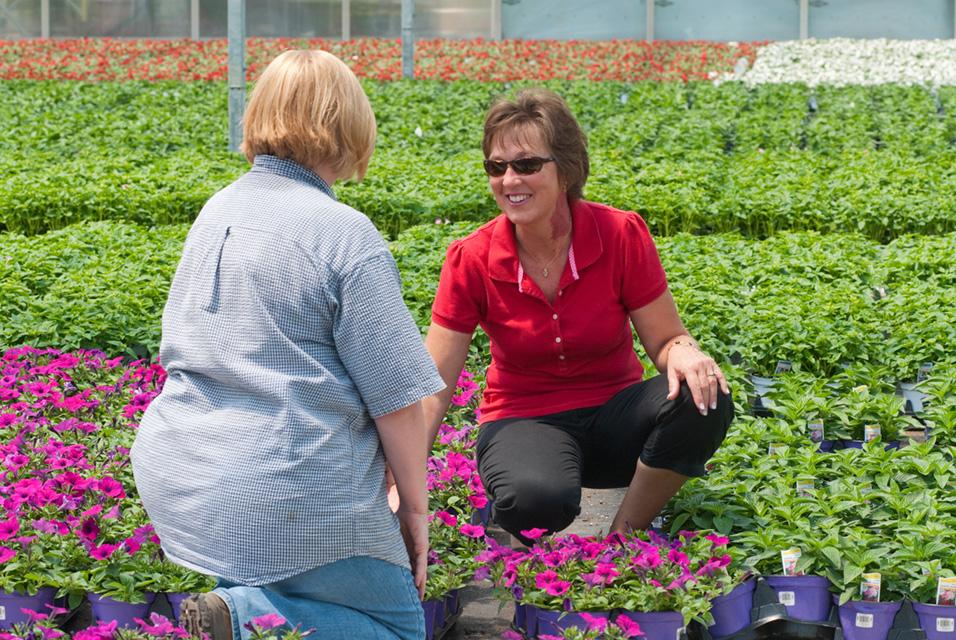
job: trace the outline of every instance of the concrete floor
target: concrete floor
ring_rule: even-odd
[[[482,640],[500,638],[502,633],[509,628],[513,616],[514,608],[512,603],[500,601],[494,596],[489,581],[471,585],[462,591],[463,612],[457,622],[444,636],[444,640]],[[584,489],[582,497],[582,513],[563,534],[594,535],[607,533],[613,516],[625,493],[625,489],[596,490]],[[490,534],[501,543],[507,543],[511,538],[501,529],[492,525],[489,530]]]

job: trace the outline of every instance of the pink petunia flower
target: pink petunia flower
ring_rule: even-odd
[[[114,544],[103,544],[92,548],[89,553],[89,556],[97,560],[107,560],[120,545]]]
[[[620,614],[614,621],[614,623],[622,632],[626,638],[631,638],[644,635],[644,633],[640,626],[637,622],[622,614]]]
[[[547,533],[548,529],[538,528],[534,528],[527,530],[521,530],[520,533],[521,535],[530,540],[536,540],[540,538]]]
[[[286,624],[286,619],[279,615],[273,613],[269,613],[264,615],[253,618],[251,622],[257,627],[264,630],[268,630],[276,628]]]
[[[467,523],[460,526],[460,532],[467,537],[478,539],[485,536],[485,530],[483,526],[479,525],[472,525]]]
[[[444,510],[436,512],[436,517],[440,520],[442,524],[451,527],[457,526],[458,520],[456,516]]]
[[[12,559],[17,555],[16,551],[8,547],[0,546],[0,564],[5,563]]]
[[[14,516],[4,521],[0,522],[0,540],[7,540],[19,533],[20,527],[20,523],[16,516]]]
[[[729,538],[715,534],[709,534],[704,537],[711,542],[713,547],[724,546],[729,543]]]
[[[608,619],[604,617],[596,616],[583,612],[579,614],[583,620],[588,624],[588,630],[597,632],[602,634],[606,631],[608,624]]]

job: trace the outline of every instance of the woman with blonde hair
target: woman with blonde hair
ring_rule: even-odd
[[[252,169],[210,199],[190,229],[164,312],[160,358],[169,375],[164,388],[146,412],[131,454],[137,487],[170,560],[219,579],[215,591],[186,600],[182,613],[188,632],[218,640],[249,638],[244,622],[271,613],[322,638],[423,638],[425,632],[420,600],[424,588],[427,548],[425,457],[427,433],[420,400],[444,387],[403,302],[397,268],[381,235],[363,214],[337,201],[331,187],[338,179],[365,175],[377,132],[371,106],[352,72],[332,54],[320,51],[289,51],[274,59],[256,84],[245,115],[243,148]],[[388,506],[385,480],[386,457],[402,504],[395,514]]]

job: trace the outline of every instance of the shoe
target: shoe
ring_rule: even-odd
[[[180,620],[187,633],[194,638],[207,638],[211,640],[232,640],[233,636],[232,618],[227,605],[223,599],[214,593],[201,593],[187,598],[182,602]]]

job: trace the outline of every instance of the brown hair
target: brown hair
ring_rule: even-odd
[[[502,97],[494,102],[486,115],[482,145],[484,156],[488,158],[494,143],[503,135],[520,135],[530,129],[538,132],[556,160],[559,177],[566,189],[570,201],[574,201],[583,198],[583,189],[589,173],[589,164],[586,136],[563,99],[553,91],[542,88],[530,88],[519,91],[513,100]]]
[[[255,85],[244,117],[242,150],[251,163],[255,155],[268,154],[294,161],[312,170],[324,165],[335,171],[337,178],[363,177],[374,149],[376,123],[370,104],[357,78],[345,64],[331,53],[315,50],[295,50],[282,53],[269,64]]]

